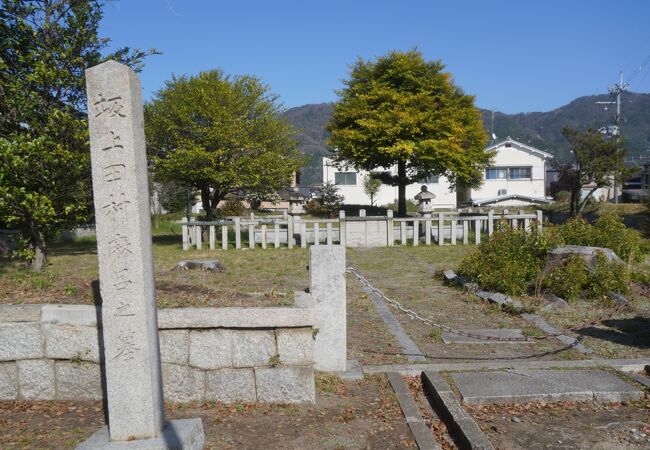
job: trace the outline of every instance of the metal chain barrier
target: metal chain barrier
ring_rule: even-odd
[[[379,296],[391,306],[407,315],[410,319],[416,319],[432,327],[454,334],[470,338],[488,341],[505,342],[532,342],[553,337],[564,335],[565,333],[596,325],[601,322],[608,319],[621,310],[624,306],[619,305],[610,312],[602,316],[595,320],[575,326],[565,330],[561,333],[549,334],[545,334],[540,336],[520,337],[497,337],[468,332],[437,323],[410,308],[405,307],[395,300],[390,298],[380,290],[372,285],[365,276],[353,267],[347,267],[346,271],[356,276],[360,282],[373,292]]]

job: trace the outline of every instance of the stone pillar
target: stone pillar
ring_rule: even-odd
[[[234,220],[235,240],[235,248],[237,249],[241,249],[241,227],[240,218],[235,216]]]
[[[393,211],[388,209],[387,214],[387,245],[390,246],[394,246],[394,226]]]
[[[294,245],[294,220],[293,216],[288,215],[287,220],[287,244],[289,249],[292,249]]]
[[[280,247],[280,227],[279,223],[275,220],[274,227],[274,248],[276,248],[276,249]]]
[[[267,226],[266,224],[262,224],[261,227],[261,245],[263,249],[266,249],[267,247],[267,235],[266,237],[267,231]]]
[[[187,222],[183,222],[182,225],[182,246],[183,250],[188,250],[189,248],[189,226]]]
[[[345,211],[340,209],[339,214],[339,242],[342,247],[346,247],[346,232]]]
[[[481,219],[475,219],[475,243],[476,245],[480,244],[481,240]]]
[[[468,244],[469,240],[469,220],[462,220],[463,228],[463,244]]]
[[[494,214],[493,210],[490,210],[488,213],[488,236],[492,236],[492,235],[494,231]]]
[[[347,371],[346,324],[346,307],[345,246],[311,246],[309,252],[309,290],[316,305],[315,309],[317,333],[314,345],[314,360],[316,369],[326,371]]]
[[[413,219],[413,246],[418,246],[419,244],[419,220],[415,219],[414,221]]]
[[[425,240],[425,244],[430,246],[431,242],[431,235],[432,229],[431,214],[425,214],[424,216],[425,220],[424,226]]]
[[[210,250],[214,250],[216,246],[216,235],[215,226],[210,224],[209,229],[209,246]]]
[[[451,241],[451,245],[456,245],[457,241],[457,222],[456,218],[452,218],[450,221],[451,233],[450,231]]]
[[[255,247],[255,225],[256,224],[252,223],[248,225],[248,233],[249,249],[254,249]]]
[[[313,224],[314,240],[314,245],[319,245],[320,243],[319,232],[320,234],[319,228],[319,224],[318,222],[314,222]]]
[[[537,210],[536,212],[536,216],[537,228],[540,233],[542,232],[543,220],[543,214],[542,210]]]
[[[184,443],[183,432],[171,426],[165,427],[153,263],[147,166],[140,81],[136,74],[127,67],[114,61],[109,61],[86,70],[89,128],[100,284],[103,350],[109,429],[102,429],[83,444],[80,448],[103,448],[116,443],[110,441],[129,441],[139,448],[150,448],[152,444],[146,442],[141,446],[131,441],[142,440],[167,440],[166,429],[170,429]],[[202,447],[204,438],[200,419],[193,419],[193,436]]]
[[[401,245],[406,245],[407,243],[407,225],[406,221],[402,220],[401,222],[400,220],[400,237]]]
[[[440,246],[444,245],[445,236],[444,221],[444,215],[441,211],[438,215],[438,245]]]
[[[332,245],[333,243],[333,235],[332,224],[331,222],[327,222],[326,225],[326,244],[328,245]]]
[[[222,249],[227,251],[228,247],[228,226],[224,224],[221,228],[222,236]]]
[[[196,248],[198,250],[202,250],[202,226],[198,225],[194,227]]]

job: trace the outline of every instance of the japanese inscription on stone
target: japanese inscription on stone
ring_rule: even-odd
[[[103,335],[104,340],[110,435],[112,440],[124,440],[157,436],[163,424],[162,397],[150,227],[150,217],[140,84],[136,75],[127,67],[113,61],[86,70],[88,94],[88,110],[101,295]]]

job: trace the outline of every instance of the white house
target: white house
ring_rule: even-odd
[[[479,188],[469,190],[469,200],[475,206],[495,206],[523,206],[533,204],[551,203],[551,199],[545,196],[546,184],[546,163],[552,159],[553,155],[508,137],[487,147],[485,151],[497,151],[492,163],[485,171],[483,183]],[[466,190],[463,194],[465,202],[468,194]]]
[[[492,164],[485,170],[483,184],[477,189],[463,189],[458,192],[450,191],[449,183],[445,177],[431,177],[422,183],[415,183],[406,187],[406,199],[413,199],[420,191],[422,185],[426,185],[429,191],[436,195],[432,205],[438,209],[452,209],[464,205],[487,206],[522,206],[534,204],[550,203],[551,199],[545,196],[546,163],[554,156],[548,153],[522,143],[508,137],[487,147],[485,151],[497,151]],[[330,158],[323,158],[323,181],[335,183],[344,197],[344,204],[370,204],[370,198],[363,190],[363,179],[369,172],[358,172],[353,169],[334,167]],[[382,185],[376,197],[376,204],[380,205],[395,202],[397,198],[397,187]],[[392,174],[396,173],[396,166],[389,169]]]
[[[362,171],[356,171],[352,168],[338,168],[334,166],[332,160],[328,158],[323,158],[323,182],[335,183],[339,189],[339,193],[344,197],[344,204],[370,204],[370,197],[364,192],[363,183],[364,177],[368,176],[370,172]],[[420,182],[406,186],[406,198],[412,200],[421,190],[421,185],[426,185],[429,192],[435,194],[434,207],[440,209],[451,209],[456,208],[456,193],[450,190],[449,183],[445,177],[434,176]],[[374,199],[376,205],[384,205],[397,202],[398,194],[398,187],[382,184]],[[397,165],[390,168],[384,168],[375,170],[389,172],[393,175],[397,175]]]

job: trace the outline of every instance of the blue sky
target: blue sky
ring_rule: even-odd
[[[441,59],[463,90],[476,96],[478,106],[508,113],[546,111],[562,106],[578,96],[605,93],[608,86],[617,81],[621,69],[628,79],[650,54],[650,0],[590,0],[448,1],[428,0],[321,1],[123,0],[107,4],[100,33],[111,38],[114,46],[155,47],[164,54],[149,58],[141,77],[146,99],[174,74],[195,74],[203,70],[219,68],[230,74],[252,74],[260,77],[287,107],[337,100],[335,92],[349,73],[349,65],[359,57],[372,59],[394,49],[407,50],[416,47],[429,59]],[[649,64],[632,82],[629,90],[650,93],[650,68]]]

